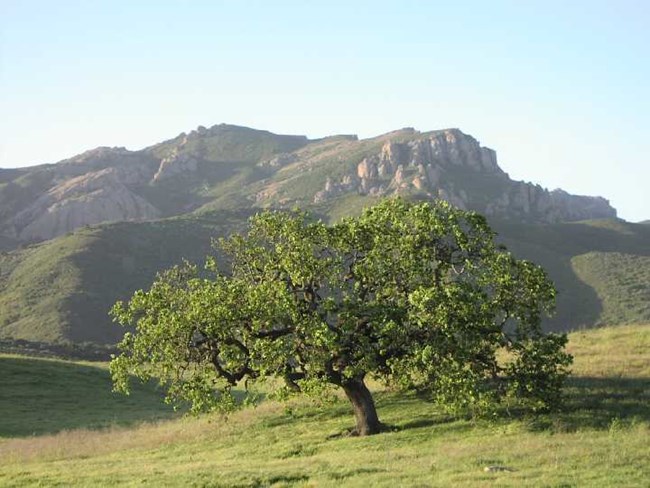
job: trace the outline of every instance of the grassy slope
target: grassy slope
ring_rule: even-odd
[[[200,215],[141,223],[119,223],[83,229],[66,236],[21,250],[0,254],[0,336],[50,342],[70,340],[105,343],[117,340],[123,331],[109,322],[107,311],[115,300],[127,298],[134,290],[148,286],[158,271],[179,262],[183,257],[199,263],[210,250],[210,238],[240,228],[252,211],[221,210],[213,211],[205,208]],[[500,238],[518,256],[533,260],[544,266],[558,287],[558,312],[548,326],[556,331],[600,324],[645,323],[650,321],[649,293],[650,271],[650,226],[609,221],[535,226],[505,222],[494,222]],[[357,196],[349,196],[314,209],[322,216],[335,220],[346,214],[358,212],[370,200]]]
[[[548,225],[527,225],[495,220],[494,227],[499,233],[499,237],[516,255],[539,263],[546,269],[558,288],[557,313],[548,326],[554,330],[564,330],[606,324],[647,323],[650,319],[647,282],[650,275],[650,227],[613,220],[602,220]]]
[[[139,384],[129,397],[112,393],[110,376],[106,368],[92,363],[75,363],[51,359],[40,359],[9,355],[0,355],[0,438],[18,437],[47,434],[67,429],[107,427],[117,425],[128,425],[140,421],[161,418],[170,418],[173,414],[171,407],[162,403],[162,394],[151,386]]]
[[[8,440],[0,444],[0,483],[4,486],[28,486],[36,484],[71,486],[145,485],[152,486],[547,486],[643,486],[650,476],[650,326],[629,326],[572,333],[570,347],[575,356],[574,376],[567,391],[568,404],[565,412],[536,418],[499,419],[491,423],[449,419],[431,405],[412,397],[401,397],[386,391],[377,393],[379,411],[383,421],[395,426],[393,431],[369,438],[353,438],[337,435],[352,422],[349,406],[343,401],[319,407],[303,401],[286,406],[269,402],[255,409],[244,410],[226,421],[211,416],[145,425],[132,429],[95,432],[84,430],[33,438]],[[484,473],[487,465],[505,465],[513,471]]]
[[[78,234],[6,254],[0,254],[0,330],[3,337],[29,338],[44,341],[55,341],[64,336],[67,321],[65,301],[80,289],[81,279],[81,271],[72,263],[72,257],[87,244],[87,236]]]
[[[0,336],[50,342],[69,340],[77,342],[92,341],[99,343],[115,342],[123,331],[111,323],[107,315],[110,306],[118,299],[128,298],[135,290],[149,285],[158,271],[179,262],[184,258],[200,263],[210,250],[211,237],[232,232],[247,216],[236,212],[221,212],[199,218],[179,218],[153,222],[135,223],[117,223],[79,230],[75,233],[22,250],[0,255]]]
[[[650,317],[650,256],[627,254],[612,252],[590,252],[572,258],[571,262],[572,266],[579,278],[593,287],[602,304],[603,310],[596,323],[598,325],[609,323],[635,323],[641,318]]]

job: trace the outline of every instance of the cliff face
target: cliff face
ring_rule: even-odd
[[[208,179],[200,172],[201,168],[212,170],[230,162],[233,166],[252,163],[286,149],[294,150],[307,143],[305,136],[278,136],[268,132],[221,124],[210,128],[200,127],[191,132],[140,151],[130,151],[124,148],[99,147],[55,164],[17,170],[0,170],[0,237],[26,242],[42,241],[65,234],[80,227],[115,221],[140,221],[185,213],[206,200],[197,194],[197,189],[218,183],[222,172],[228,175],[229,171],[216,171],[216,176],[208,172]],[[181,203],[168,204],[164,201],[175,199]]]
[[[417,135],[415,139],[404,142],[387,141],[379,152],[363,158],[354,170],[338,179],[328,178],[323,188],[314,195],[314,203],[323,203],[348,192],[355,192],[362,195],[379,196],[399,194],[417,194],[431,198],[441,198],[463,209],[472,209],[489,216],[512,217],[530,221],[557,222],[616,217],[616,211],[605,198],[571,195],[561,190],[548,191],[537,185],[513,180],[498,166],[495,151],[481,146],[478,141],[456,129],[452,129],[428,134]]]
[[[123,148],[97,148],[56,164],[16,170],[0,170],[0,237],[8,241],[28,242],[46,240],[84,226],[113,221],[139,221],[186,213],[214,200],[230,209],[229,196],[238,197],[237,206],[327,205],[347,195],[369,196],[410,195],[425,198],[442,198],[461,208],[475,210],[487,215],[537,222],[555,222],[616,217],[616,212],[604,198],[575,196],[560,190],[549,191],[537,185],[512,180],[498,166],[495,152],[457,129],[421,133],[409,128],[372,139],[360,140],[353,136],[338,136],[312,141],[302,136],[285,136],[223,124],[207,128],[203,127],[140,151],[130,151]],[[223,195],[221,188],[230,188],[231,194]],[[302,192],[302,198],[294,197],[297,190]]]
[[[59,184],[44,194],[37,198],[35,202],[17,214],[12,220],[12,225],[18,238],[23,241],[37,241],[49,239],[83,226],[112,221],[136,221],[156,218],[160,216],[159,211],[144,199],[130,190],[124,182],[134,175],[129,171],[121,171],[115,168],[107,168],[69,179]]]

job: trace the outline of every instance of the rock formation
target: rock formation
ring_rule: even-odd
[[[456,129],[420,134],[411,130],[412,140],[402,141],[388,139],[377,153],[366,156],[356,165],[356,171],[337,181],[329,177],[323,189],[315,194],[313,203],[321,203],[350,191],[365,195],[401,194],[408,193],[421,194],[426,197],[443,199],[462,209],[471,209],[492,216],[509,217],[533,221],[550,222],[571,221],[595,218],[616,218],[616,212],[604,198],[575,196],[560,190],[549,191],[537,185],[513,180],[498,166],[495,151],[482,146],[473,138]],[[402,134],[395,133],[396,140]]]
[[[24,241],[34,241],[47,239],[66,233],[75,228],[111,221],[154,219],[160,216],[159,211],[145,200],[128,189],[119,176],[119,171],[114,168],[107,168],[102,170],[73,178],[58,185],[39,197],[29,206],[15,216],[12,222],[16,237]]]
[[[219,188],[226,187],[235,192],[229,196],[255,206],[325,204],[347,194],[377,196],[401,194],[429,198],[442,198],[461,208],[475,210],[488,215],[540,222],[553,222],[616,217],[616,212],[604,198],[575,196],[560,190],[548,191],[537,185],[512,180],[498,166],[495,152],[457,129],[421,133],[413,129],[402,129],[373,139],[359,140],[353,136],[336,136],[310,141],[303,136],[282,136],[263,131],[222,124],[208,128],[202,127],[140,151],[105,147],[96,148],[56,164],[0,171],[0,238],[7,242],[45,240],[71,231],[79,227],[113,221],[151,219],[188,212],[219,196]],[[301,185],[310,189],[298,200],[294,190]]]

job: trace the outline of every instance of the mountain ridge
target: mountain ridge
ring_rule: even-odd
[[[408,127],[363,140],[353,135],[338,135],[311,140],[301,135],[279,135],[268,131],[226,124],[219,124],[208,128],[201,126],[194,130],[136,151],[118,147],[99,147],[52,164],[0,171],[0,234],[5,241],[38,242],[65,234],[83,226],[115,221],[143,221],[189,213],[205,208],[215,209],[233,207],[232,203],[224,202],[223,188],[231,184],[240,188],[235,206],[253,208],[320,205],[346,195],[377,197],[393,195],[444,199],[459,207],[478,211],[489,216],[507,217],[537,222],[557,222],[616,217],[616,211],[605,198],[572,195],[562,190],[549,191],[531,183],[512,180],[498,165],[495,151],[480,145],[476,139],[455,128],[423,132]]]
[[[352,135],[337,135],[311,140],[304,136],[278,135],[265,131],[223,124],[207,128],[203,127],[137,151],[120,148],[98,147],[54,164],[0,172],[0,339],[23,339],[37,342],[114,344],[124,331],[110,322],[107,311],[116,300],[128,298],[135,290],[148,287],[157,272],[185,259],[198,264],[211,250],[211,238],[241,231],[249,216],[264,208],[302,208],[329,222],[354,214],[382,198],[397,195],[410,199],[443,198],[458,206],[486,214],[500,241],[517,256],[543,265],[558,288],[558,313],[544,324],[548,330],[564,330],[608,324],[650,323],[650,226],[616,219],[616,211],[602,197],[582,197],[512,179],[498,165],[496,153],[456,128],[422,132],[409,127],[364,140]]]

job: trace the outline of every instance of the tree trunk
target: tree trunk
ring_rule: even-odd
[[[381,431],[381,424],[378,418],[374,401],[362,378],[351,380],[341,385],[353,407],[356,421],[356,428],[355,433],[360,436],[372,435]]]

